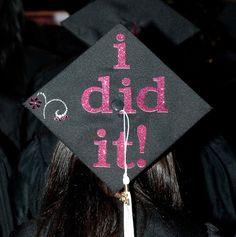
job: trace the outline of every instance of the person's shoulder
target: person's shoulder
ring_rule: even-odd
[[[201,223],[191,218],[185,214],[181,212],[170,210],[163,210],[159,208],[152,206],[145,206],[145,210],[141,215],[142,222],[145,221],[144,227],[140,236],[145,236],[150,237],[148,236],[173,237],[177,236],[186,237],[220,237],[219,231],[215,226],[207,224]]]
[[[176,237],[174,236],[189,237],[207,237],[207,230],[206,226],[202,225],[200,225],[197,223],[186,218],[182,214],[176,213],[171,211],[171,215],[169,212],[167,213],[158,210],[154,210],[151,212],[149,212],[149,216],[148,220],[147,229],[148,232],[152,231],[153,234],[158,232],[161,236]],[[150,236],[152,235],[148,235],[146,236]]]
[[[36,237],[37,231],[37,224],[36,220],[32,220],[30,221],[25,223],[16,228],[10,235],[9,237]]]

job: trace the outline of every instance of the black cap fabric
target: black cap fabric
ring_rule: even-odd
[[[167,5],[160,0],[108,0],[98,0],[83,8],[63,22],[63,25],[80,39],[91,46],[100,38],[118,24],[121,24],[125,26],[134,33],[137,34],[141,29],[152,26],[157,29],[168,39],[174,44],[179,44],[195,34],[199,30],[194,25]]]
[[[68,66],[51,81],[26,101],[25,106],[33,113],[62,141],[73,151],[80,160],[84,163],[102,180],[114,191],[118,191],[123,187],[122,179],[124,171],[124,155],[123,118],[119,111],[123,108],[128,114],[130,121],[130,132],[127,151],[128,174],[131,180],[152,164],[201,118],[210,110],[210,106],[205,102],[131,33],[123,25],[117,25],[106,35]]]

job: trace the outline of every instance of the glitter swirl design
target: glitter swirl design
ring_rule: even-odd
[[[49,104],[53,102],[61,103],[65,107],[65,111],[63,113],[59,113],[60,111],[61,110],[57,110],[56,109],[55,114],[54,120],[57,121],[63,121],[68,118],[67,111],[68,113],[68,109],[66,103],[62,100],[57,98],[49,100],[50,101],[47,101],[47,97],[46,96],[43,92],[40,92],[36,95],[39,96],[41,95],[44,99],[45,103],[43,110],[43,118],[46,119],[46,109]]]

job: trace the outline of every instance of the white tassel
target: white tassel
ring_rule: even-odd
[[[132,203],[131,196],[130,192],[126,192],[128,199],[128,204],[124,203],[123,209],[124,213],[124,237],[134,237],[134,229],[133,220]]]

